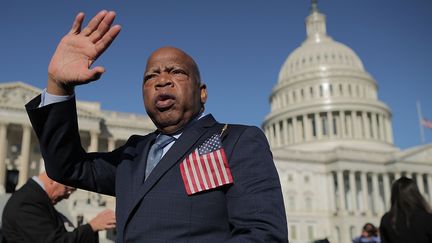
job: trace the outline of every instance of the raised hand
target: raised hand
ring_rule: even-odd
[[[48,68],[48,75],[47,92],[56,95],[68,95],[72,94],[76,85],[85,84],[99,79],[105,70],[102,66],[90,67],[93,63],[110,45],[122,28],[118,25],[111,26],[115,18],[115,12],[103,10],[93,17],[86,27],[81,30],[82,25],[84,18],[84,13],[80,13],[76,16],[72,27],[68,34],[63,37],[58,46],[52,58]]]

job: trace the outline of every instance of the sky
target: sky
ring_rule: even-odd
[[[304,21],[309,12],[310,0],[219,0],[215,1],[189,0],[142,1],[138,0],[117,1],[111,0],[86,1],[82,0],[68,1],[49,0],[43,1],[0,1],[0,82],[22,81],[42,89],[46,84],[48,63],[61,37],[68,32],[76,14],[81,11],[86,13],[86,21],[102,9],[117,11],[116,23],[122,25],[122,31],[110,48],[97,61],[97,65],[105,66],[106,72],[99,81],[76,88],[77,99],[102,102],[102,109],[145,114],[142,100],[141,85],[146,59],[151,52],[162,46],[173,46],[183,49],[196,60],[200,68],[202,78],[207,85],[209,96],[206,107],[207,112],[211,113],[221,122],[239,123],[260,126],[270,111],[269,96],[277,82],[279,70],[290,53],[302,43],[306,36]],[[379,99],[389,106],[393,115],[394,142],[397,147],[408,148],[421,143],[416,101],[420,101],[424,117],[432,120],[432,0],[361,0],[356,1],[338,0],[322,0],[317,2],[319,10],[327,16],[327,33],[334,39],[352,48],[362,60],[366,70],[377,81]],[[427,144],[432,142],[432,129],[424,129]]]

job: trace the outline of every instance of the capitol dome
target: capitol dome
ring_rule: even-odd
[[[348,69],[354,71],[364,72],[363,64],[360,59],[352,49],[341,43],[335,41],[325,34],[324,39],[318,40],[310,36],[302,45],[292,52],[286,60],[279,73],[279,82],[289,82],[292,77],[313,71],[319,71],[333,69]]]
[[[288,56],[280,71],[277,84],[274,88],[270,97],[271,111],[263,123],[263,127],[272,148],[291,148],[305,150],[326,150],[341,146],[372,149],[393,149],[393,142],[390,109],[378,99],[376,81],[365,69],[361,60],[353,50],[347,46],[334,40],[327,34],[325,15],[318,10],[316,1],[313,1],[310,13],[306,20],[306,28],[307,36],[303,43]]]

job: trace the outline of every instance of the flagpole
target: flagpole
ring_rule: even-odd
[[[421,110],[421,105],[419,100],[417,100],[417,110],[419,122],[420,133],[421,143],[424,144],[425,142],[424,127],[423,129],[422,120],[423,118]]]

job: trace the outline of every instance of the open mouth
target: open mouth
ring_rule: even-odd
[[[158,95],[155,101],[155,105],[158,110],[163,111],[170,109],[174,104],[175,102],[175,96],[170,94],[161,94],[159,95]]]

